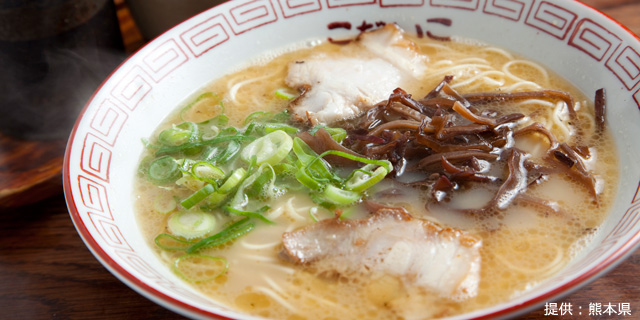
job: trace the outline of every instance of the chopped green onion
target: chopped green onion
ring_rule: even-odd
[[[256,173],[252,183],[246,187],[244,191],[247,196],[253,199],[260,199],[264,191],[267,186],[267,184],[271,184],[272,178],[275,179],[275,174],[272,169],[268,164],[263,164],[268,167],[272,170],[265,170],[261,167]]]
[[[372,172],[365,169],[361,169],[355,170],[349,179],[345,183],[345,189],[357,192],[361,192],[369,188],[377,183],[383,179],[388,173],[387,169],[381,166]],[[373,166],[373,165],[368,165],[364,167]]]
[[[206,184],[206,185],[197,191],[187,198],[185,199],[180,203],[184,208],[189,209],[212,194],[215,190],[214,186],[210,184]]]
[[[158,149],[163,147],[159,145],[157,145],[151,144],[148,139],[144,138],[141,138],[141,141],[145,147],[145,148],[154,149]]]
[[[216,225],[216,218],[211,214],[199,211],[181,211],[172,215],[168,221],[168,228],[171,233],[176,236],[182,237],[188,240],[198,238],[206,235],[213,231]]]
[[[343,141],[346,137],[347,136],[347,132],[345,129],[341,128],[326,128],[326,129],[329,133],[333,139],[339,143]]]
[[[266,133],[270,133],[276,131],[276,130],[280,130],[284,131],[289,134],[295,134],[299,132],[299,129],[292,126],[280,123],[269,123],[264,125],[264,130]]]
[[[320,220],[316,217],[315,213],[316,214],[318,210],[318,207],[316,206],[309,208],[309,214],[312,219],[314,222],[318,222]]]
[[[325,184],[332,182],[337,182],[341,183],[342,179],[333,173],[328,162],[327,162],[307,145],[304,141],[296,137],[293,143],[293,150],[298,158],[296,164],[299,170],[295,174],[296,179],[311,190],[321,190]]]
[[[261,111],[257,111],[250,114],[245,118],[244,123],[246,125],[250,123],[259,122],[265,121],[263,119],[269,116],[273,116],[273,113]]]
[[[186,143],[192,143],[198,141],[198,134],[199,130],[197,125],[192,122],[184,122],[178,125],[172,125],[172,127],[168,129],[163,130],[158,136],[158,140],[162,145],[169,146],[175,146],[182,145]]]
[[[287,109],[283,110],[283,111],[272,115],[268,122],[275,123],[288,123],[291,119],[291,115]]]
[[[241,144],[237,141],[230,141],[224,149],[219,153],[212,157],[211,157],[210,161],[216,164],[224,164],[229,162],[235,158],[240,152],[241,148]]]
[[[318,156],[316,152],[311,149],[301,138],[295,137],[293,140],[293,145],[292,149],[300,161],[305,166],[314,160]]]
[[[229,127],[222,129],[219,134],[219,136],[234,136],[238,134],[239,132],[239,130],[237,128],[233,127]]]
[[[303,170],[305,175],[315,180],[325,182],[329,182],[334,180],[339,181],[336,175],[331,170],[331,165],[327,162],[307,145],[304,141],[297,137],[295,137],[293,145],[293,150],[299,160],[296,164],[300,170]]]
[[[361,194],[357,192],[342,189],[337,187],[330,184],[327,184],[324,188],[322,194],[325,200],[331,203],[338,205],[348,205],[353,203],[357,201],[361,198]]]
[[[162,194],[157,196],[154,200],[153,205],[154,210],[158,213],[163,214],[167,214],[171,212],[176,209],[177,205],[177,202],[175,198],[166,196],[167,195]]]
[[[252,218],[246,217],[230,225],[221,231],[209,237],[203,239],[186,250],[187,253],[192,253],[208,247],[212,247],[221,245],[233,240],[251,231],[255,226],[253,223],[247,223]]]
[[[212,139],[216,137],[220,134],[220,130],[218,126],[212,125],[211,125],[207,131],[201,135],[201,139],[204,140],[208,140]]]
[[[237,168],[239,169],[234,170],[230,176],[227,179],[220,187],[217,191],[224,194],[231,192],[233,189],[235,187],[240,183],[245,176],[247,172],[246,170],[242,168]]]
[[[174,272],[187,281],[195,283],[199,283],[212,280],[226,273],[228,269],[228,261],[224,258],[205,255],[193,254],[188,254],[180,257],[174,262],[173,269]]]
[[[372,164],[384,167],[388,171],[386,172],[391,172],[393,169],[391,162],[387,160],[376,160],[357,156],[344,152],[336,150],[330,150],[322,153],[319,157],[324,157],[328,155],[334,155],[346,158],[355,161],[361,162],[367,164]]]
[[[311,176],[305,169],[307,167],[303,167],[295,173],[295,176],[298,181],[302,184],[308,188],[312,190],[319,190],[323,188],[324,184],[319,182],[319,181]]]
[[[215,180],[223,178],[226,174],[220,168],[216,167],[210,163],[203,161],[196,163],[192,165],[191,169],[191,173],[197,178],[210,183],[215,183]]]
[[[253,141],[242,150],[241,155],[242,159],[248,162],[253,156],[256,156],[256,163],[259,165],[265,163],[272,165],[276,164],[283,160],[291,150],[293,145],[293,140],[285,131],[277,130]]]
[[[257,177],[259,172],[254,170],[256,163],[257,156],[252,156],[250,160],[249,167],[246,171],[245,176],[242,177],[242,181],[235,192],[235,194],[230,202],[230,205],[237,208],[245,206],[248,202],[248,198],[244,191],[247,187],[253,183]]]
[[[231,214],[255,218],[259,219],[269,224],[275,224],[274,222],[265,217],[265,216],[261,214],[266,211],[270,208],[269,206],[265,206],[261,208],[254,212],[252,211],[244,211],[227,206],[223,209]]]
[[[140,162],[137,169],[137,173],[142,176],[147,176],[148,174],[149,167],[151,163],[154,159],[154,157],[148,155],[144,157]]]
[[[169,156],[164,156],[154,160],[150,163],[149,168],[147,174],[148,179],[153,182],[157,184],[164,184],[175,181],[181,176],[181,172],[177,162],[173,157]]]
[[[183,176],[179,179],[175,181],[176,185],[180,186],[185,187],[195,192],[201,189],[206,185],[208,184],[208,182],[198,179],[192,174],[188,171],[183,171]]]
[[[275,91],[275,96],[282,99],[286,99],[289,100],[294,98],[298,95],[292,90],[288,88],[280,88]]]
[[[294,175],[296,170],[296,167],[288,163],[279,163],[275,165],[274,164],[273,168],[276,174],[280,176],[283,175]]]
[[[190,175],[190,169],[192,165],[196,163],[196,161],[191,159],[186,158],[182,158],[182,159],[177,160],[177,162],[180,166],[180,170],[184,173],[189,173]]]
[[[220,114],[212,118],[202,122],[198,123],[200,125],[212,125],[218,127],[224,126],[228,125],[229,117],[227,116],[223,113]],[[224,111],[224,107],[221,102],[220,104]]]
[[[246,117],[244,121],[244,125],[251,123],[286,123],[290,120],[291,116],[287,110],[277,113],[268,112],[260,111],[254,112]]]
[[[218,104],[219,105],[221,109],[221,113],[224,113],[224,106],[221,101],[217,94],[216,94],[212,92],[207,92],[200,94],[194,101],[185,106],[180,112],[180,119],[184,121],[184,116],[187,111],[188,111],[195,105],[199,102],[205,99],[218,99],[217,105]]]
[[[218,189],[218,190],[206,198],[206,206],[209,208],[214,208],[219,206],[227,197],[230,192],[232,192],[235,187],[244,179],[246,174],[246,170],[242,168],[235,169],[233,172],[227,179]]]
[[[240,208],[244,207],[249,203],[250,199],[255,199],[274,198],[284,193],[284,189],[275,185],[276,179],[275,171],[273,170],[272,166],[264,162],[259,168],[252,172],[251,167],[248,173],[251,172],[241,183],[229,205],[234,208]],[[255,162],[255,156],[251,158]]]
[[[339,143],[343,141],[345,137],[346,138],[347,134],[346,130],[342,128],[337,128],[327,127],[323,125],[316,125],[310,130],[309,131],[310,134],[315,135],[315,134],[319,129],[324,128],[331,136],[335,141]]]
[[[174,251],[185,250],[197,242],[193,241],[189,241],[166,233],[160,233],[154,240],[154,241],[158,247],[164,250]]]
[[[330,164],[323,159],[318,156],[316,159],[303,168],[315,179],[319,181],[327,183],[330,182],[342,182],[342,179],[336,175],[332,172]]]
[[[220,145],[216,145],[208,148],[204,151],[201,157],[204,161],[210,162],[216,164],[214,163],[218,163],[214,160],[219,157],[224,151],[224,148]]]
[[[355,211],[354,207],[352,207],[344,210],[340,213],[339,218],[341,220],[345,220],[349,218],[353,215],[354,215]]]
[[[218,193],[219,192],[215,192],[206,198],[206,204],[200,207],[201,209],[206,210],[212,210],[218,207],[225,201],[228,196],[228,194]]]
[[[256,123],[252,122],[246,128],[243,134],[245,136],[249,136],[253,131],[256,126]]]
[[[332,210],[336,208],[336,204],[333,203],[328,201],[321,193],[314,192],[309,194],[310,197],[312,201],[321,206],[330,210]]]
[[[255,179],[245,191],[247,195],[251,198],[256,198],[260,199],[269,198],[274,198],[284,193],[284,189],[280,188],[275,185],[276,179],[276,175],[275,171],[271,165],[264,163],[257,169]]]
[[[241,135],[224,136],[220,136],[209,140],[185,144],[177,146],[171,147],[165,147],[161,148],[156,151],[156,155],[181,152],[187,151],[190,149],[198,148],[203,146],[212,145],[223,143],[231,141],[244,141],[253,140],[254,138]]]

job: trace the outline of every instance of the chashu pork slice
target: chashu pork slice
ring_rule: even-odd
[[[286,80],[288,86],[302,89],[302,94],[289,104],[294,116],[303,122],[308,121],[311,125],[332,123],[353,118],[380,101],[387,99],[390,93],[400,85],[401,75],[398,69],[391,64],[379,58],[370,59],[350,58],[331,58],[325,57],[296,63],[291,65]]]
[[[418,46],[412,41],[404,36],[404,32],[395,24],[386,24],[384,27],[370,32],[364,32],[359,35],[355,44],[364,48],[370,52],[387,61],[404,72],[409,74],[415,78],[420,78],[425,74],[427,67],[427,57],[419,53]]]
[[[354,220],[327,219],[301,229],[283,234],[283,249],[280,255],[290,261],[312,269],[319,274],[336,274],[342,277],[352,277],[388,275],[398,278],[407,286],[417,286],[425,290],[456,300],[462,300],[477,295],[481,259],[480,254],[481,240],[474,236],[459,230],[448,228],[442,228],[429,221],[413,217],[401,208],[388,208],[379,210],[368,219]]]
[[[404,32],[394,24],[387,24],[382,28],[360,34],[356,40],[345,46],[338,55],[317,55],[303,61],[297,61],[290,64],[285,82],[290,87],[298,89],[303,93],[289,105],[294,117],[303,122],[307,122],[312,125],[321,124],[330,124],[355,117],[379,102],[387,99],[394,89],[405,86],[410,82],[419,79],[426,71],[426,56],[420,54],[415,43],[405,37]]]

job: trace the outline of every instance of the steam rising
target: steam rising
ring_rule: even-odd
[[[98,0],[92,1],[59,1],[25,3],[19,8],[0,8],[3,13],[10,12],[24,16],[24,21],[35,21],[34,16],[40,19],[42,25],[57,25],[48,20],[69,21],[81,21],[82,25],[68,24],[53,32],[49,30],[38,35],[17,39],[0,36],[0,130],[2,134],[24,139],[66,139],[77,116],[92,94],[111,71],[125,58],[114,6],[111,1]],[[9,20],[2,28],[21,30],[25,27],[22,23],[11,24]],[[61,10],[70,6],[77,6],[78,10]]]

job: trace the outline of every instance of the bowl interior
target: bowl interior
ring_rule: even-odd
[[[601,87],[607,89],[608,121],[616,140],[621,174],[616,201],[609,217],[591,243],[561,272],[512,301],[465,316],[488,317],[511,316],[573,290],[612,267],[636,247],[640,238],[640,197],[639,193],[640,167],[635,164],[640,154],[640,147],[634,138],[640,136],[640,41],[620,25],[594,10],[574,1],[388,0],[309,0],[239,0],[226,3],[193,17],[155,39],[130,58],[109,77],[88,103],[77,122],[68,144],[64,169],[65,192],[72,219],[90,250],[113,274],[146,297],[175,311],[191,317],[246,317],[206,299],[187,285],[159,261],[139,232],[133,209],[133,180],[143,146],[141,139],[146,138],[176,106],[215,78],[239,68],[262,54],[299,42],[356,36],[360,25],[379,22],[396,22],[408,32],[416,32],[417,26],[438,36],[458,36],[477,40],[504,48],[538,62],[563,76],[588,95]],[[329,29],[331,22],[351,22],[352,29]],[[451,25],[429,22],[433,18],[451,19]]]

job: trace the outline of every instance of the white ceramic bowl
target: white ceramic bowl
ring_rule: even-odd
[[[127,285],[153,301],[181,314],[195,318],[250,318],[209,301],[178,278],[158,260],[141,236],[134,216],[132,183],[143,146],[140,138],[147,137],[178,104],[208,82],[266,51],[306,39],[351,36],[358,34],[357,26],[365,22],[395,22],[410,32],[416,30],[416,25],[439,36],[454,35],[477,39],[516,52],[541,63],[563,75],[584,92],[590,93],[603,86],[608,92],[608,121],[617,142],[621,176],[613,209],[598,235],[583,253],[558,274],[517,299],[466,315],[461,318],[491,318],[508,317],[524,312],[565,295],[609,270],[633,251],[640,241],[640,167],[636,164],[640,156],[640,77],[640,41],[628,30],[595,10],[570,0],[238,0],[220,5],[190,19],[156,38],[121,65],[93,95],[76,124],[69,141],[64,163],[64,188],[72,220],[87,246],[104,266]],[[354,28],[329,30],[328,24],[337,21],[349,21]],[[451,18],[452,26],[427,22],[427,18]]]

